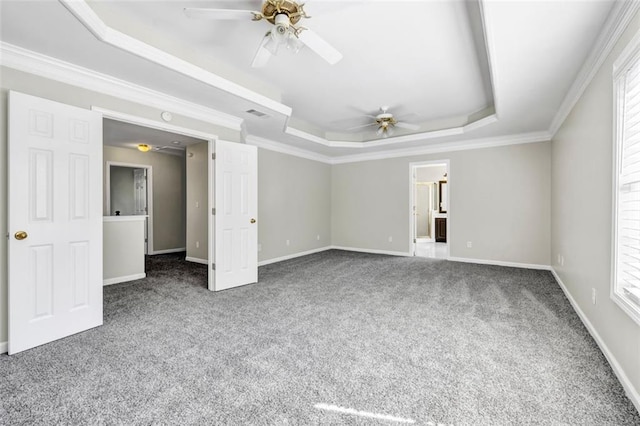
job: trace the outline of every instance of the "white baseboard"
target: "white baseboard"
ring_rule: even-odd
[[[333,247],[328,246],[301,252],[295,253],[293,254],[271,259],[265,260],[258,262],[258,266],[262,266],[283,261],[312,254],[317,253],[329,250]]]
[[[103,280],[103,286],[111,285],[120,283],[125,282],[132,281],[144,278],[146,277],[146,273],[139,273],[141,274],[137,274],[106,279]]]
[[[408,257],[412,256],[411,253],[407,252],[390,251],[386,250],[370,249],[358,248],[338,246],[330,246],[330,249],[358,252],[364,253],[389,255],[396,256],[401,256]]]
[[[7,353],[8,351],[8,342],[0,342],[0,354]]]
[[[209,263],[210,262],[206,259],[203,259],[187,256],[185,258],[186,261],[191,262],[208,265]]]
[[[511,267],[540,270],[547,270],[551,271],[552,269],[550,265],[533,264],[502,261],[467,258],[455,257],[448,257],[447,260],[457,262],[469,263],[491,265]]]
[[[618,379],[621,383],[627,395],[640,413],[640,390],[636,390],[616,358],[602,339],[595,328],[581,309],[553,267],[550,270],[572,306],[608,361]]]
[[[162,250],[158,250],[148,253],[150,255],[167,254],[179,252],[186,252],[186,247],[184,247],[180,248],[168,249]]]

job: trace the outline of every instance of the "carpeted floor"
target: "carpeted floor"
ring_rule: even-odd
[[[0,355],[0,424],[226,424],[230,425],[335,424],[492,424],[640,425],[640,418],[599,350],[549,272],[448,262],[434,259],[407,258],[329,251],[259,268],[260,283],[212,294],[206,288],[206,266],[185,263],[172,255],[149,258],[147,279],[105,288],[105,324],[101,327],[9,357]],[[337,413],[332,406],[350,410]]]

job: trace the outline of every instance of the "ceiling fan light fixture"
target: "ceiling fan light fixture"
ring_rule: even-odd
[[[272,55],[276,56],[278,52],[280,44],[272,35],[274,31],[270,31],[270,36],[267,42],[265,43],[264,48],[269,51]]]
[[[287,48],[292,51],[296,54],[301,50],[304,45],[298,38],[298,37],[291,33],[290,34],[287,40]]]

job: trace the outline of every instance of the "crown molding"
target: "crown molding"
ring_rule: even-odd
[[[550,140],[552,135],[545,131],[514,135],[510,135],[498,137],[473,139],[456,142],[448,142],[433,144],[421,147],[391,150],[337,157],[333,158],[331,164],[339,164],[404,157],[459,151],[479,149],[531,143],[546,142]]]
[[[303,149],[294,147],[278,142],[257,136],[249,135],[246,139],[246,144],[255,146],[259,148],[303,158],[328,164],[333,164],[333,160],[332,157],[327,156]]]
[[[54,58],[34,52],[0,41],[0,65],[107,95],[138,103],[162,110],[167,110],[202,121],[241,132],[246,143],[261,148],[328,164],[338,164],[455,151],[546,141],[550,140],[552,135],[547,132],[541,132],[493,138],[475,139],[457,142],[440,143],[416,148],[398,149],[336,157],[327,156],[260,137],[246,134],[247,130],[242,119],[234,116],[149,89]],[[496,121],[495,114],[463,127],[451,135],[461,134],[477,126],[485,125]],[[309,138],[329,142],[323,139],[293,128],[287,128],[286,133],[308,140]],[[429,138],[407,135],[404,141],[405,136],[387,139],[381,142],[389,144],[413,140],[424,140]],[[342,147],[355,148],[354,144],[366,144],[361,142],[340,142]],[[360,148],[376,146],[375,141]],[[436,132],[429,132],[432,138]],[[446,135],[441,132],[438,137]]]
[[[150,89],[54,58],[34,52],[0,41],[0,65],[15,69],[49,79],[145,105],[162,110],[169,111],[233,130],[240,131],[243,120],[237,117]]]
[[[261,148],[332,165],[404,157],[468,150],[532,143],[547,142],[551,140],[551,135],[547,132],[535,132],[516,135],[509,135],[500,137],[475,139],[456,142],[448,142],[413,148],[390,150],[336,157],[327,156],[310,151],[256,136],[248,136],[246,143]]]
[[[591,82],[605,61],[631,20],[640,8],[640,2],[633,0],[627,0],[614,3],[614,5],[594,46],[564,99],[558,111],[554,117],[549,128],[549,132],[553,138],[556,134]]]
[[[493,123],[497,122],[497,114],[492,114],[460,127],[449,128],[386,138],[382,139],[373,139],[361,142],[355,141],[347,141],[331,140],[285,125],[285,133],[314,143],[333,148],[346,148],[359,149],[390,145],[396,145],[401,143],[428,140],[430,139],[461,135]]]
[[[204,69],[125,34],[106,25],[84,0],[60,0],[61,3],[100,41],[147,60],[218,89],[246,100],[278,113],[290,116],[293,109],[270,98],[253,91]]]

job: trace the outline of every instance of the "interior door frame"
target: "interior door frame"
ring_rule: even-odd
[[[147,165],[130,163],[113,161],[105,161],[105,175],[106,209],[109,215],[111,215],[110,177],[110,170],[111,166],[145,169],[147,172],[147,224],[147,249],[145,254],[154,254],[153,235],[153,180],[152,165]]]
[[[96,106],[92,106],[92,110],[102,113],[103,117],[109,119],[150,128],[158,130],[165,131],[201,139],[207,142],[209,157],[210,159],[215,151],[215,143],[219,138],[215,135],[163,122],[153,120]],[[214,259],[214,224],[213,209],[214,205],[213,192],[214,190],[212,182],[214,162],[211,159],[208,163],[208,222],[208,287],[213,289],[213,283],[214,275],[212,270]]]
[[[416,201],[416,195],[415,184],[417,180],[417,169],[426,166],[446,165],[448,196],[448,211],[451,210],[451,182],[450,159],[441,159],[439,160],[434,160],[415,162],[409,162],[409,189],[410,199],[409,203],[410,251],[411,255],[415,256],[416,248],[416,242],[414,242],[416,231],[415,217],[413,207]],[[451,232],[450,232],[452,225],[451,215],[447,212],[447,260],[450,256],[451,238]]]

